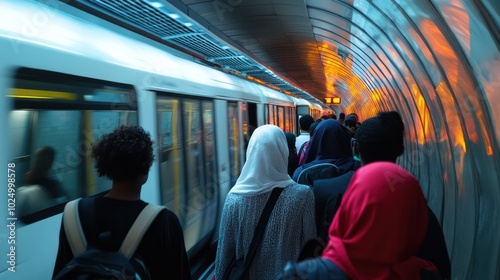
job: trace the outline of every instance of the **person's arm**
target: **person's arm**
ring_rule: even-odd
[[[164,241],[167,247],[166,250],[162,250],[163,258],[167,263],[162,263],[159,268],[161,271],[157,271],[154,273],[159,273],[163,275],[160,277],[155,276],[151,272],[152,279],[191,279],[191,273],[189,261],[186,251],[185,246],[183,231],[177,216],[171,211],[167,210],[165,213],[167,221],[166,234],[164,234]]]
[[[443,279],[451,279],[451,266],[449,257],[443,232],[437,218],[431,209],[428,207],[428,223],[426,235],[424,240],[416,256],[429,261],[433,263],[436,267],[439,273]]]

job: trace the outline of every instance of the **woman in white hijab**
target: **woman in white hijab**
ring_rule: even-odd
[[[271,214],[262,239],[249,270],[249,279],[274,279],[279,275],[287,261],[298,259],[300,251],[307,241],[316,237],[316,231],[314,213],[314,197],[311,187],[297,184],[288,176],[287,169],[289,150],[284,132],[278,127],[274,125],[265,125],[257,128],[250,139],[247,151],[247,160],[235,185],[226,197],[221,219],[216,260],[216,280],[222,279],[232,260],[242,258],[247,255],[257,224],[272,190],[276,188],[284,188],[275,205]]]

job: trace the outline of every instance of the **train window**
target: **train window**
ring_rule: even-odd
[[[269,107],[269,124],[276,124],[275,112],[275,108],[273,107],[276,107],[272,105],[268,105]]]
[[[186,190],[183,186],[185,185],[183,147],[184,140],[182,138],[180,100],[172,98],[160,98],[157,103],[159,134],[158,145],[159,151],[161,190],[161,200],[163,204],[176,213],[180,220],[184,216],[183,207],[187,198]]]
[[[243,159],[246,160],[246,148],[247,148],[250,137],[249,122],[249,112],[247,107],[249,103],[241,103],[240,110],[241,111],[242,125],[243,136],[244,144],[244,152],[242,155]]]
[[[287,117],[287,121],[289,125],[289,131],[295,134],[298,134],[298,132],[296,129],[296,122],[295,113],[296,111],[294,107],[289,107],[289,114]]]
[[[97,140],[102,134],[110,132],[117,126],[137,124],[135,93],[131,86],[84,78],[46,71],[21,68],[15,74],[14,86],[6,94],[13,99],[14,108],[10,113],[10,123],[15,139],[13,143],[12,160],[16,165],[17,181],[19,187],[16,194],[17,202],[17,215],[24,223],[30,223],[61,212],[66,201],[83,196],[90,196],[109,190],[111,183],[105,178],[98,177],[90,156],[91,143]],[[96,100],[87,99],[87,96],[101,96]]]
[[[291,125],[292,119],[290,113],[291,108],[287,107],[284,108],[285,127],[285,131],[290,132],[292,131],[292,123]]]
[[[245,143],[245,147],[247,145],[249,138],[249,133],[248,135],[249,129],[248,131],[249,119],[249,113],[247,107],[248,106],[247,103],[241,103],[240,107],[242,122],[243,135]]]
[[[277,106],[278,111],[277,113],[278,121],[278,125],[283,131],[287,131],[287,128],[285,126],[285,120],[284,111],[284,107],[279,106],[278,108]]]
[[[201,191],[198,197],[198,210],[203,215],[200,220],[204,222],[200,229],[200,237],[207,236],[217,227],[218,206],[218,175],[216,162],[215,143],[215,130],[213,118],[213,102],[209,101],[203,101],[202,104],[203,138],[204,148],[204,159],[203,163],[206,175],[204,179],[205,186]]]
[[[231,187],[235,184],[240,174],[241,169],[240,148],[240,137],[238,111],[238,105],[235,103],[228,103],[229,127],[229,144],[230,166],[230,173]]]
[[[268,105],[265,105],[264,107],[264,111],[265,121],[264,119],[265,124],[268,124],[269,122],[269,110]]]

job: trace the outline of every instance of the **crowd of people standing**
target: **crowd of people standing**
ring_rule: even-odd
[[[328,117],[315,120],[309,115],[302,116],[299,121],[301,132],[298,136],[284,132],[276,125],[264,125],[256,128],[249,140],[246,155],[246,161],[236,183],[227,195],[220,220],[214,279],[451,279],[451,267],[442,229],[434,213],[428,206],[418,181],[413,175],[396,164],[396,159],[404,153],[404,124],[398,112],[382,112],[361,123],[356,114],[340,114],[339,119]],[[83,231],[90,245],[117,251],[135,219],[148,204],[140,199],[141,186],[147,181],[149,169],[154,158],[151,137],[141,127],[122,127],[104,136],[92,146],[92,153],[99,175],[108,177],[112,182],[111,191],[103,197],[83,199],[76,207],[81,214]],[[135,254],[148,268],[151,279],[191,279],[189,263],[184,245],[182,229],[175,214],[167,209],[162,209],[140,241]],[[76,255],[63,220],[60,233],[60,242],[54,273],[55,279]]]

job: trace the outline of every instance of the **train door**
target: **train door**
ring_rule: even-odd
[[[296,123],[297,135],[300,135],[300,123],[299,121],[301,117],[305,115],[310,114],[309,107],[310,106],[297,106],[296,109],[296,116],[297,114]],[[311,116],[314,118],[314,117],[312,114]]]
[[[161,203],[176,213],[182,225],[184,232],[186,247],[190,255],[196,253],[209,237],[216,227],[218,194],[216,160],[214,137],[215,130],[213,118],[213,102],[209,100],[201,100],[172,96],[158,96],[157,102],[158,126],[158,144],[160,159],[160,169]]]

